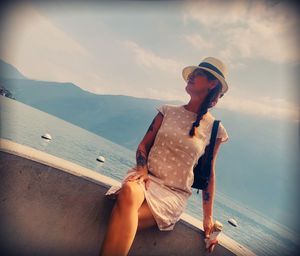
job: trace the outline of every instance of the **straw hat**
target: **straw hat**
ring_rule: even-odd
[[[207,57],[202,60],[202,62],[197,66],[188,66],[183,69],[182,73],[183,77],[186,82],[189,75],[192,71],[198,68],[204,69],[212,74],[221,82],[222,86],[221,94],[225,94],[228,90],[228,85],[225,79],[227,76],[227,69],[224,63],[220,60],[216,58],[212,57]]]

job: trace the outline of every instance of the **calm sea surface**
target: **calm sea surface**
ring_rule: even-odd
[[[1,138],[9,139],[15,142],[29,146],[75,163],[120,181],[123,177],[128,169],[135,165],[135,152],[127,149],[106,139],[44,112],[40,111],[22,103],[0,96],[1,116],[1,127],[0,134]],[[258,212],[254,209],[250,209],[241,202],[234,201],[228,196],[216,191],[214,206],[214,218],[222,222],[224,226],[223,232],[225,234],[251,250],[258,255],[294,255],[294,252],[299,252],[300,247],[296,247],[297,235],[286,227],[270,219]],[[185,212],[198,219],[202,220],[202,204],[201,191],[198,195],[195,190],[194,193],[190,198]],[[50,133],[53,139],[49,142],[44,141],[40,136],[46,133]],[[227,221],[230,217],[237,220],[239,227],[232,227]],[[100,155],[104,156],[106,160],[104,164],[95,160]]]

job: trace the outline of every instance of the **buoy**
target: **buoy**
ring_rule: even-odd
[[[100,162],[105,162],[105,158],[103,156],[99,156],[96,160]]]
[[[41,136],[41,137],[45,139],[51,140],[52,138],[50,134],[48,133],[45,134]]]
[[[234,219],[232,218],[228,220],[228,224],[229,223],[233,226],[237,227],[237,221]]]

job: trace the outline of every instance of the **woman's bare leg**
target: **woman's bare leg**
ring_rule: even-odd
[[[155,220],[146,200],[147,199],[145,199],[138,211],[138,230],[140,230],[148,228],[153,226],[157,226],[156,220]]]
[[[133,181],[124,183],[114,206],[111,214],[107,232],[103,242],[100,254],[102,256],[116,256],[127,255],[133,242],[137,230],[138,224],[138,210],[144,201],[145,196],[143,191],[140,185]]]

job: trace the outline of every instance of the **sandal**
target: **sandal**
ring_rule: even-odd
[[[214,244],[218,244],[218,239],[205,238],[204,240],[206,245],[206,249],[208,249]]]
[[[212,248],[211,247],[218,244],[218,240],[216,238],[214,241],[213,239],[210,243],[210,244],[207,249],[208,251]]]

